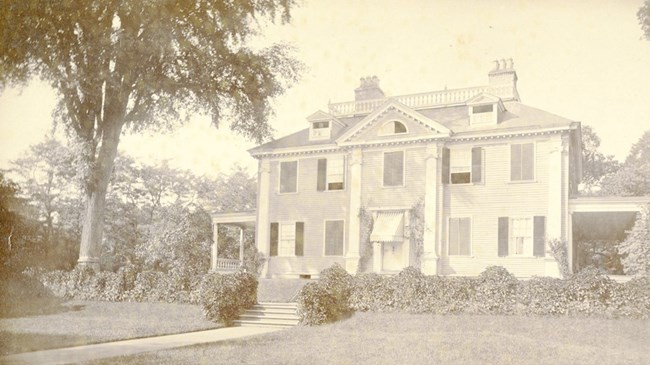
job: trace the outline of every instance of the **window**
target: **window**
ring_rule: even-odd
[[[534,167],[535,163],[534,148],[534,143],[527,143],[523,144],[511,144],[511,181],[529,181],[534,179]]]
[[[484,105],[474,106],[473,105],[472,110],[474,114],[485,113],[491,113],[493,110],[493,105],[491,104],[487,105]]]
[[[535,216],[533,217],[519,217],[515,218],[503,217],[498,217],[498,255],[502,257],[511,255],[526,256],[544,257],[546,249],[546,216]]]
[[[303,256],[304,252],[304,222],[283,222],[281,223],[271,223],[270,238],[270,256]]]
[[[532,218],[511,218],[511,231],[509,252],[513,255],[517,255],[532,256],[533,233]]]
[[[471,183],[471,150],[468,148],[459,148],[450,150],[450,180],[452,184],[456,184]]]
[[[479,147],[470,148],[466,147],[465,148],[443,149],[443,166],[442,173],[443,183],[460,184],[464,184],[482,182],[483,168],[483,148]]]
[[[449,218],[448,247],[448,255],[463,255],[467,256],[471,255],[471,218]]]
[[[310,134],[310,140],[326,140],[330,138],[331,134],[331,128],[330,121],[320,121],[311,123]]]
[[[383,186],[389,187],[392,186],[404,186],[404,151],[395,151],[393,152],[385,152],[383,156],[384,156],[383,170]]]
[[[396,121],[390,121],[386,123],[380,128],[379,136],[380,135],[387,135],[400,134],[404,134],[408,132],[406,127],[402,122]]]
[[[333,220],[331,221],[325,221],[325,256],[343,256],[344,234],[344,220]]]
[[[297,177],[298,161],[286,161],[280,163],[280,193],[293,193],[297,192]]]
[[[318,159],[317,190],[319,191],[344,190],[345,166],[345,156],[338,156],[325,159]]]

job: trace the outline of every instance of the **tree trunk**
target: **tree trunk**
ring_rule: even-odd
[[[100,261],[105,210],[105,198],[113,167],[122,126],[121,122],[112,123],[105,129],[96,162],[92,168],[85,196],[85,209],[83,219],[80,249],[78,264],[81,266],[89,266],[98,272],[100,268]]]

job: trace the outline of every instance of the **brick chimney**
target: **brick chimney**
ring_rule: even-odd
[[[488,74],[489,82],[489,88],[488,92],[499,97],[505,101],[510,100],[521,101],[516,87],[517,81],[517,75],[515,70],[514,70],[512,57],[511,59],[494,60],[495,66]]]
[[[368,100],[377,99],[381,99],[385,97],[384,92],[380,89],[379,84],[379,77],[375,76],[364,77],[360,79],[360,87],[355,89],[355,101]]]

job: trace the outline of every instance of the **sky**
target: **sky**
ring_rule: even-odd
[[[330,0],[324,1],[306,0],[294,11],[290,25],[272,25],[263,29],[264,36],[255,43],[287,42],[296,48],[295,56],[305,64],[306,70],[301,80],[273,103],[276,113],[270,120],[277,138],[307,127],[306,117],[319,109],[326,111],[328,102],[351,101],[361,77],[376,75],[384,92],[389,96],[438,90],[486,85],[488,73],[495,59],[512,58],[519,78],[518,89],[522,103],[592,126],[602,140],[601,151],[622,161],[644,130],[650,130],[650,41],[643,40],[636,14],[644,0],[515,0],[483,1],[451,0],[354,1]],[[209,175],[228,172],[234,164],[245,167],[252,173],[256,172],[256,161],[246,152],[256,144],[228,131],[227,122],[218,130],[211,126],[209,117],[196,116],[190,123],[169,134],[124,135],[120,143],[120,150],[148,163],[167,160],[171,166]],[[5,89],[0,96],[0,168],[6,168],[31,145],[40,142],[52,127],[51,114],[56,102],[54,94],[46,84],[36,81],[22,89]]]

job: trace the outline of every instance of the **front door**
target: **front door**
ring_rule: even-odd
[[[382,257],[382,269],[385,271],[399,271],[404,268],[403,261],[403,242],[383,242]]]

